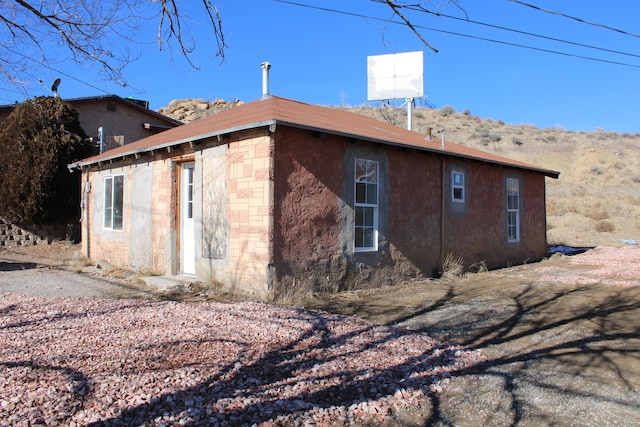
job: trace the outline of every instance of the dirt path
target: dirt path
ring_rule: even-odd
[[[88,297],[117,299],[122,298],[140,298],[147,299],[153,296],[139,287],[128,286],[126,281],[104,280],[96,274],[78,274],[71,268],[63,263],[47,258],[29,256],[21,253],[15,253],[4,251],[0,253],[0,292],[9,292],[18,293],[23,295],[49,297]]]

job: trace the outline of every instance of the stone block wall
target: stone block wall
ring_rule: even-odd
[[[55,240],[64,240],[68,239],[75,241],[79,241],[79,228],[77,224],[65,224],[45,225],[37,227],[13,224],[3,219],[0,219],[0,247],[25,246],[48,244]]]

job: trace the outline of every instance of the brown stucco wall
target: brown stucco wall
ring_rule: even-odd
[[[274,170],[274,263],[276,270],[276,293],[291,293],[307,290],[324,291],[395,284],[413,277],[436,275],[447,253],[463,259],[466,266],[483,261],[490,269],[540,259],[546,252],[544,175],[489,164],[393,147],[383,147],[375,144],[301,130],[280,128],[276,135]],[[353,252],[353,172],[350,168],[355,157],[378,160],[380,169],[379,247],[377,252]],[[521,185],[521,242],[513,244],[506,243],[505,182],[507,177],[519,178]],[[450,199],[450,174],[452,168],[465,171],[466,199],[463,205],[453,205]]]
[[[445,164],[446,198],[445,219],[445,245],[443,251],[444,255],[450,254],[457,258],[462,258],[467,266],[483,261],[489,269],[541,259],[546,254],[546,234],[544,176],[540,174],[510,169],[484,163],[461,160],[446,159]],[[520,179],[521,223],[521,238],[519,243],[508,243],[506,236],[506,204],[505,181],[507,177]],[[462,209],[450,200],[450,174],[452,169],[465,170],[466,188],[465,205]]]
[[[274,157],[274,262],[276,270],[274,290],[280,297],[284,293],[307,289],[312,289],[329,291],[338,289],[348,273],[344,251],[341,247],[341,198],[345,174],[342,163],[345,147],[341,138],[329,135],[320,135],[305,131],[283,128],[277,130]]]
[[[274,261],[276,269],[276,294],[284,294],[307,290],[328,291],[396,284],[403,280],[423,274],[430,276],[439,262],[439,215],[440,211],[439,158],[408,151],[383,147],[375,144],[301,130],[286,129],[277,133],[275,155],[275,216]],[[355,252],[353,246],[353,165],[356,157],[379,160],[380,180],[379,249],[374,252]]]
[[[83,177],[90,180],[92,189],[83,227],[83,241],[91,258],[125,266],[133,266],[132,256],[148,253],[151,261],[166,274],[179,274],[177,195],[178,178],[176,171],[182,161],[195,161],[197,192],[203,188],[205,167],[224,166],[219,188],[213,192],[215,200],[203,200],[204,191],[195,199],[197,216],[210,209],[212,203],[224,204],[224,252],[206,255],[200,243],[196,243],[196,274],[199,280],[217,279],[254,294],[259,299],[288,297],[304,291],[329,291],[397,284],[414,277],[430,277],[437,273],[445,256],[450,253],[464,260],[466,266],[483,260],[490,269],[540,259],[546,252],[544,175],[479,162],[388,146],[279,125],[274,133],[265,128],[231,135],[226,141],[200,147],[203,152],[183,148],[157,154],[153,157],[85,170]],[[354,252],[354,163],[356,158],[375,160],[379,163],[379,190],[378,251]],[[125,174],[125,231],[102,230],[101,197],[104,175],[114,172]],[[505,180],[508,176],[521,180],[521,242],[509,245],[506,238]],[[465,172],[465,204],[453,204],[450,199],[450,175],[452,168]],[[131,247],[149,239],[148,247]],[[142,236],[141,229],[151,230],[150,237]],[[149,200],[139,198],[141,192],[148,192]],[[195,238],[202,241],[203,225]]]
[[[440,262],[441,196],[442,188],[440,184],[441,170],[441,158],[431,154],[395,149],[388,149],[390,182],[389,213],[389,231],[388,236],[397,266],[396,269],[404,278],[421,274],[431,276],[437,268]]]

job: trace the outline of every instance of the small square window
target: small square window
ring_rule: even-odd
[[[464,186],[464,173],[460,171],[452,171],[452,186],[451,184],[452,192],[452,201],[455,202],[462,203],[465,201]]]

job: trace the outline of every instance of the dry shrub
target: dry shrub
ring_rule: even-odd
[[[610,217],[609,215],[605,210],[599,209],[599,204],[590,209],[592,210],[585,215],[593,220],[600,221],[611,218]]]
[[[446,257],[441,268],[441,277],[447,279],[457,278],[462,276],[464,272],[464,263],[462,258],[455,258],[453,254],[449,253]]]
[[[605,221],[600,221],[596,223],[595,227],[596,231],[600,233],[607,232],[611,232],[615,231],[615,229],[614,225],[609,222]]]
[[[478,274],[479,273],[484,273],[488,272],[488,269],[485,261],[483,260],[484,261],[477,262],[473,264],[469,267],[469,272]]]
[[[90,259],[85,256],[78,253],[74,255],[73,259],[71,260],[70,264],[74,271],[78,273],[82,272],[84,268],[93,265],[93,263]]]
[[[454,114],[456,112],[455,111],[454,107],[450,106],[446,105],[448,106],[443,106],[439,111],[440,116],[446,117]]]
[[[275,289],[273,295],[271,295],[271,299],[280,304],[296,306],[304,306],[306,302],[312,300],[314,296],[314,292],[309,285],[309,283],[293,278],[292,283],[280,284],[279,289]]]
[[[563,213],[578,213],[578,210],[575,204],[576,203],[570,202],[566,207]]]

